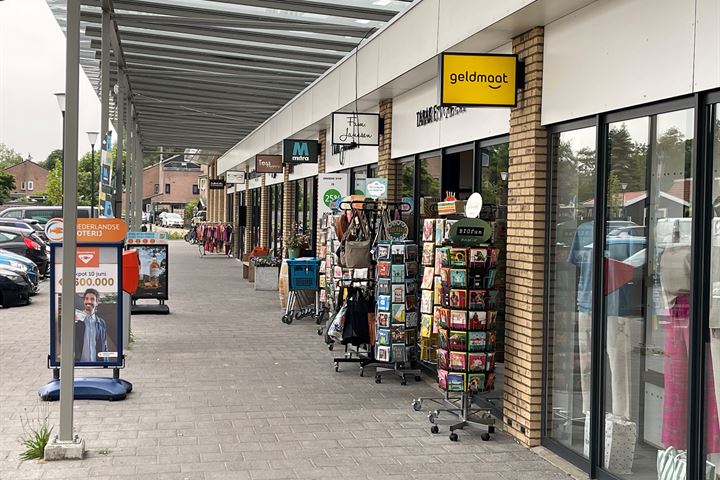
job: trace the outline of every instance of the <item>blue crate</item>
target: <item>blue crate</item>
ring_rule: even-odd
[[[288,267],[289,284],[290,290],[318,290],[319,286],[320,264],[321,262],[319,258],[305,257],[306,258],[287,259]]]

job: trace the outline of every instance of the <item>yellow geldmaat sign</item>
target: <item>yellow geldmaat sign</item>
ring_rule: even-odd
[[[499,106],[514,107],[516,103],[516,93],[518,86],[518,60],[516,55],[494,54],[443,53],[440,57],[440,101],[442,106]]]

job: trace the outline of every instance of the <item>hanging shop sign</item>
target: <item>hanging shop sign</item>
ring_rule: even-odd
[[[214,190],[220,189],[224,189],[225,187],[225,181],[221,179],[210,179],[209,182],[209,189]]]
[[[440,102],[442,106],[499,106],[514,107],[516,103],[516,93],[522,82],[518,82],[518,59],[516,55],[502,54],[487,54],[449,53],[445,52],[440,55]]]
[[[476,246],[487,242],[490,238],[492,234],[492,226],[487,222],[477,218],[463,218],[452,225],[450,231],[450,239],[454,245],[463,246]]]
[[[297,163],[318,163],[319,142],[315,140],[305,140],[287,139],[283,141],[283,162],[292,164]]]
[[[75,296],[70,301],[74,303],[74,319],[75,353],[75,366],[122,366],[123,361],[122,328],[122,280],[121,273],[122,244],[94,243],[78,243],[76,254]],[[60,365],[61,358],[60,329],[62,301],[68,301],[62,298],[63,270],[63,247],[59,244],[51,244],[51,284],[50,301],[51,305],[50,326],[50,366],[56,367]]]
[[[379,146],[379,137],[380,115],[376,114],[347,112],[334,112],[332,115],[332,145],[340,145]]]
[[[388,182],[386,178],[368,178],[366,184],[366,195],[371,198],[378,199],[387,199]]]
[[[278,155],[255,155],[255,170],[254,174],[267,173],[283,173],[283,165],[282,156]],[[253,179],[253,174],[251,173],[249,178]]]
[[[338,200],[348,195],[348,174],[344,173],[336,174],[318,174],[318,196],[317,200],[318,210],[318,215],[332,212]]]
[[[246,181],[246,176],[244,171],[226,171],[225,174],[225,180],[226,184],[244,184]]]
[[[391,240],[404,240],[408,237],[409,231],[408,225],[404,221],[400,220],[394,220],[388,223],[388,234]]]
[[[113,178],[112,134],[108,133],[102,143],[100,166],[100,177],[98,187],[98,209],[100,217],[110,218],[114,217],[113,207],[114,205],[114,189],[112,184]]]

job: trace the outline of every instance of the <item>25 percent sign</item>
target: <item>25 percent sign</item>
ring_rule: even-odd
[[[78,269],[75,278],[75,286],[82,288],[90,288],[103,289],[103,287],[109,287],[112,291],[116,290],[117,274],[115,265],[102,265],[98,268],[86,269]],[[59,275],[56,282],[56,288],[62,288],[63,280]]]

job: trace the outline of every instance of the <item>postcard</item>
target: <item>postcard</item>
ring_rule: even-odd
[[[470,331],[469,334],[469,342],[468,351],[473,352],[480,352],[485,351],[487,343],[487,336],[486,332],[482,331]]]
[[[437,350],[437,368],[441,370],[450,370],[450,353],[446,350],[441,348]]]
[[[440,389],[444,390],[448,390],[448,371],[446,370],[439,369],[438,372],[438,385]]]
[[[446,223],[444,219],[436,219],[435,224],[435,243],[438,245],[442,245],[444,239],[445,231],[445,223]]]
[[[390,277],[391,273],[391,263],[388,261],[380,261],[377,263],[377,267],[378,277]]]
[[[467,284],[467,271],[464,269],[450,269],[449,276],[450,286],[453,288],[466,288]]]
[[[450,266],[455,267],[467,267],[467,249],[463,248],[450,248],[449,259]]]
[[[434,242],[435,223],[435,219],[424,219],[423,223],[422,240],[424,242]]]
[[[438,328],[438,348],[443,349],[449,349],[449,334],[447,329],[443,328]],[[461,332],[464,334],[466,332]],[[389,341],[389,334],[388,339]]]
[[[376,355],[375,359],[378,361],[383,362],[390,362],[390,347],[388,346],[382,346],[378,345],[377,347],[376,345]]]
[[[406,327],[416,329],[418,321],[418,312],[414,311],[406,311],[406,320],[405,325]]]
[[[484,373],[472,373],[468,375],[468,392],[472,394],[481,392],[485,390],[485,377],[486,377]]]
[[[391,280],[387,278],[381,278],[377,280],[378,291],[378,295],[391,295]]]
[[[377,300],[378,310],[381,311],[390,311],[390,296],[386,295],[379,295],[377,296]]]
[[[405,260],[406,262],[410,261],[417,262],[418,258],[418,250],[417,245],[413,244],[406,244],[405,247]]]
[[[486,362],[487,357],[485,353],[468,353],[468,371],[473,372],[481,372],[486,370]]]
[[[378,247],[378,252],[377,256],[378,260],[390,260],[390,245],[388,244],[379,244]]]
[[[454,331],[450,331],[448,342],[449,347],[451,350],[464,351],[468,351],[468,336],[467,332],[461,331],[456,331],[452,330]]]
[[[453,289],[450,292],[450,307],[456,309],[467,309],[467,290]]]
[[[392,274],[392,283],[405,283],[405,264],[393,264],[391,268]]]
[[[486,266],[487,256],[487,248],[471,248],[469,255],[469,268],[483,268]]]
[[[427,290],[429,290],[433,288],[434,273],[434,269],[431,267],[424,267],[421,288]]]
[[[391,343],[390,339],[391,339],[390,333],[391,333],[389,329],[378,329],[377,344],[380,345],[385,346],[389,346]]]
[[[488,328],[487,319],[487,312],[483,311],[469,311],[468,330],[485,330]]]
[[[393,244],[391,247],[391,259],[393,264],[400,264],[405,262],[405,246],[401,244]]]
[[[454,371],[460,371],[464,372],[466,369],[467,354],[464,352],[460,352],[450,351],[449,354],[449,370]]]
[[[432,333],[433,323],[433,316],[429,314],[421,314],[421,321],[420,334],[421,338],[430,338]]]
[[[404,303],[405,299],[405,283],[399,284],[392,284],[392,303]]]
[[[392,343],[392,362],[399,363],[408,361],[407,351],[406,346],[403,339],[403,343],[399,344]]]
[[[392,307],[392,320],[391,320],[393,324],[405,324],[405,304],[404,303],[400,304],[393,304]]]
[[[450,316],[449,325],[451,329],[463,330],[467,328],[467,312],[463,310],[450,310]]]
[[[417,277],[418,273],[418,265],[416,261],[409,261],[405,263],[405,272],[407,277],[409,278],[413,278]]]
[[[390,326],[390,314],[387,312],[378,312],[377,317],[376,315],[378,327],[383,328],[389,328]]]
[[[434,243],[429,242],[425,242],[423,245],[423,249],[421,263],[425,266],[433,266],[434,264],[435,251],[435,247]]]
[[[429,290],[422,290],[421,305],[421,313],[429,314],[433,313],[433,292]]]
[[[405,338],[405,329],[404,325],[392,325],[391,330],[391,342],[394,343],[404,342]]]
[[[469,304],[468,306],[470,310],[481,310],[479,311],[485,310],[485,290],[471,290],[468,292],[469,296]]]
[[[464,373],[449,372],[447,376],[447,386],[448,391],[456,391],[461,392],[465,390],[465,378],[466,374]]]

